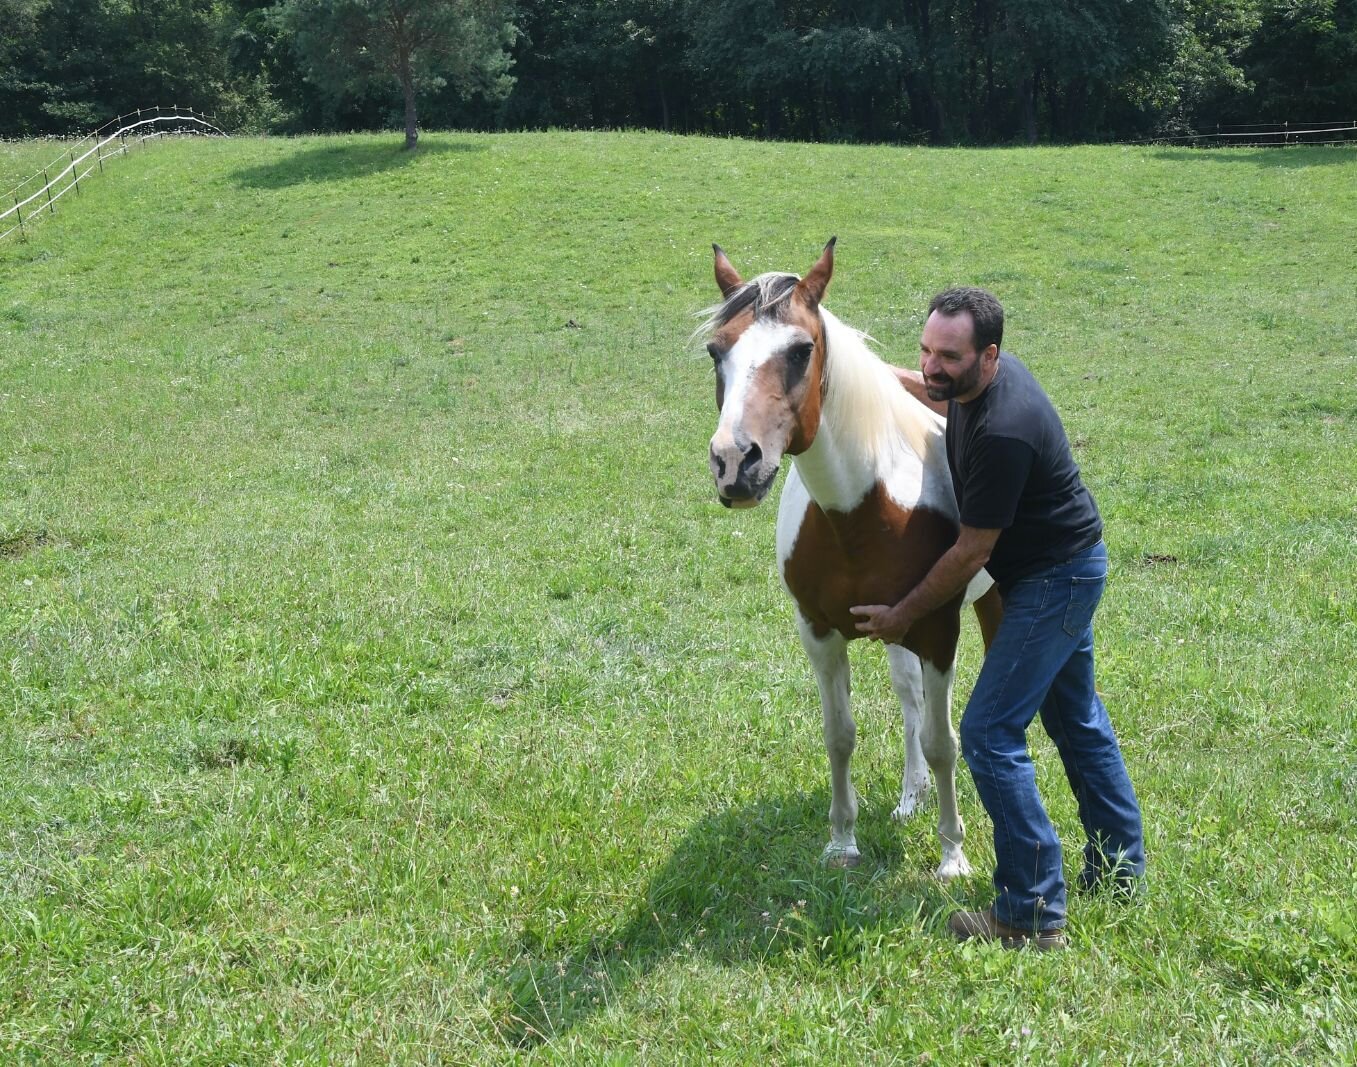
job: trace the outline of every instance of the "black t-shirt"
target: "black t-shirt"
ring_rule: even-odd
[[[950,402],[946,430],[948,460],[962,524],[977,528],[1002,530],[986,568],[1003,589],[1018,579],[1059,563],[1099,541],[1103,524],[1092,496],[1082,481],[1062,424],[1049,398],[1027,368],[1008,352],[1002,352],[995,378],[981,395],[969,403]]]

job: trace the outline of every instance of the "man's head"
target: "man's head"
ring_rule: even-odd
[[[956,399],[965,402],[975,399],[993,379],[1002,340],[1004,313],[1001,305],[990,292],[978,288],[966,287],[946,290],[933,297],[921,340],[921,368],[929,397],[934,400]]]

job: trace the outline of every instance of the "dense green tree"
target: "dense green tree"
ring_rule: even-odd
[[[1265,121],[1308,120],[1318,122],[1357,119],[1357,0],[1271,0],[1264,6],[1258,28],[1243,53],[1242,65],[1252,85],[1257,118]]]
[[[1240,64],[1244,51],[1259,27],[1259,0],[1173,0],[1173,50],[1171,58],[1157,73],[1147,93],[1150,114],[1154,115],[1153,132],[1160,134],[1189,133],[1201,125],[1219,123],[1236,100],[1247,110],[1252,89]]]
[[[1163,63],[1171,53],[1171,20],[1163,0],[1000,0],[990,45],[995,67],[1001,72],[1021,111],[1023,131],[1029,143],[1038,140],[1038,113],[1044,104],[1045,127],[1054,138],[1072,140],[1103,136],[1117,124],[1108,119],[1124,100],[1126,88]]]
[[[306,77],[330,95],[338,97],[384,83],[400,87],[404,112],[406,149],[414,149],[418,139],[417,99],[419,92],[453,83],[465,94],[505,95],[512,86],[507,48],[512,43],[515,31],[500,0],[287,0],[276,9],[279,23],[287,32],[307,72]]]
[[[685,57],[694,84],[702,88],[706,122],[726,132],[823,139],[896,139],[913,134],[903,80],[919,58],[916,35],[900,16],[898,5],[867,0],[857,3],[834,0],[734,0],[721,4],[692,0],[687,6],[692,38]]]
[[[38,30],[41,12],[46,7],[46,0],[0,0],[0,105],[0,116],[4,116],[0,129],[0,135],[34,132],[29,118],[47,87],[39,80],[40,72],[33,58],[33,42]]]
[[[1134,129],[1143,119],[1145,87],[1172,52],[1173,23],[1165,0],[941,0],[930,6],[922,48],[929,79],[911,91],[923,108],[935,140],[979,142],[1102,139],[1117,130]]]
[[[175,103],[221,112],[231,129],[290,131],[405,126],[408,145],[416,144],[420,121],[473,128],[640,127],[793,139],[965,143],[1101,140],[1208,129],[1219,123],[1345,119],[1357,116],[1357,0],[0,0],[0,136],[83,130],[136,107]]]
[[[507,125],[532,127],[569,126],[613,127],[638,126],[665,129],[695,128],[688,119],[689,73],[683,62],[689,34],[681,0],[518,0],[515,19],[519,34],[513,54],[516,85],[498,118]]]
[[[224,47],[231,25],[231,9],[221,0],[91,0],[0,0],[0,52],[6,60],[0,83],[0,133],[61,133],[88,129],[140,107],[177,104],[211,112],[233,91],[233,75]]]
[[[225,45],[227,61],[235,76],[236,92],[220,106],[231,129],[252,132],[293,131],[324,126],[320,93],[305,80],[289,38],[274,13],[275,0],[232,0],[232,15]]]

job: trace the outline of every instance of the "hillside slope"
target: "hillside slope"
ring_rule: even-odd
[[[1339,1062],[1355,1053],[1357,641],[1357,299],[1357,151],[1094,148],[972,151],[759,144],[653,134],[429,135],[411,157],[390,136],[167,142],[114,164],[25,241],[0,244],[0,441],[0,822],[0,1048],[16,1061],[242,1062],[478,1062],[515,1057],[796,1062]],[[931,813],[902,828],[889,823],[902,750],[879,652],[854,648],[864,867],[848,875],[816,866],[828,803],[816,694],[772,568],[772,506],[736,516],[716,507],[705,460],[714,414],[709,361],[689,335],[714,292],[709,243],[719,241],[742,271],[805,270],[833,234],[840,238],[829,304],[896,362],[912,363],[928,296],[950,283],[992,287],[1010,314],[1006,345],[1032,366],[1057,403],[1106,520],[1114,574],[1100,617],[1100,679],[1147,813],[1152,885],[1144,903],[1074,902],[1072,951],[1057,959],[1006,955],[948,943],[940,916],[988,901],[986,876],[938,887]],[[1034,736],[1042,788],[1072,857],[1078,819],[1050,744]],[[971,862],[988,870],[988,822],[961,772]],[[958,678],[958,715],[980,656],[968,628]],[[4,146],[8,172],[51,146]]]

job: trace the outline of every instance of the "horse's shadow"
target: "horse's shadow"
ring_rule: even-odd
[[[823,958],[856,955],[864,937],[882,928],[939,924],[952,898],[931,875],[937,845],[928,811],[910,826],[926,830],[906,858],[902,829],[880,814],[860,819],[857,830],[864,861],[854,872],[830,869],[817,862],[827,829],[828,794],[796,793],[707,815],[692,827],[614,928],[573,939],[532,934],[521,937],[519,958],[490,993],[489,1016],[499,1039],[510,1046],[530,1047],[560,1038],[674,956],[700,954],[721,964],[738,965],[796,951]]]

